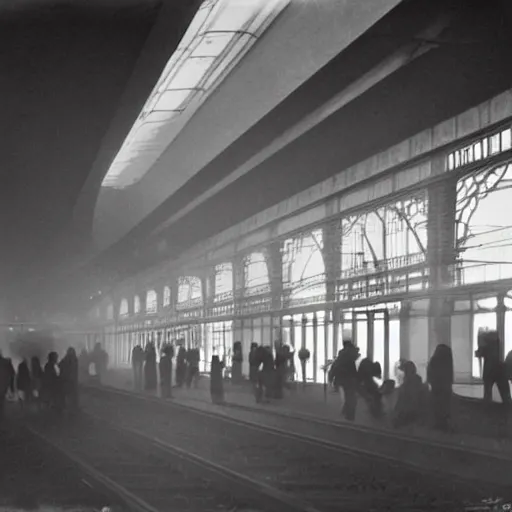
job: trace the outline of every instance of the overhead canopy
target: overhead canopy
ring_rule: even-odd
[[[178,122],[182,125],[199,107],[235,65],[248,51],[278,14],[285,8],[290,0],[206,0],[202,4],[178,47],[168,62],[157,83],[104,178],[102,185],[108,187],[123,188],[136,182],[146,173],[176,136]]]

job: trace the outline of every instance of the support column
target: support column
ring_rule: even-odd
[[[374,361],[374,316],[375,316],[373,311],[368,311],[367,314],[367,356],[370,360]]]
[[[283,282],[282,267],[282,241],[273,241],[268,247],[266,251],[267,266],[269,274],[270,285],[272,297],[272,311],[280,311],[282,307]]]
[[[456,259],[455,246],[455,217],[457,180],[454,178],[430,185],[428,191],[428,241],[427,262],[429,270],[429,288],[434,294],[430,300],[429,315],[429,340],[428,354],[431,355],[437,345],[443,343],[451,346],[451,323],[452,305],[450,300],[437,296],[434,292],[444,289],[453,283]]]
[[[335,358],[339,349],[339,330],[341,311],[334,306],[337,300],[337,281],[340,275],[341,269],[341,236],[339,228],[339,219],[335,219],[323,225],[323,256],[325,268],[326,280],[326,301],[328,305],[325,312],[325,319],[332,318],[332,324],[326,323],[326,333],[328,328],[332,328],[333,357]]]
[[[407,301],[402,301],[401,307],[399,315],[400,321],[400,358],[408,360],[410,359],[410,325],[409,327],[410,319],[410,305]]]
[[[389,312],[385,309],[384,316],[384,358],[383,379],[389,379],[390,375],[390,367],[389,363],[390,355],[389,345],[390,341],[390,332],[389,323],[390,319],[389,316]]]

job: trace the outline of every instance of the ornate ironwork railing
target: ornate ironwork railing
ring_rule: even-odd
[[[244,289],[243,292],[243,296],[248,297],[256,296],[261,295],[267,294],[271,292],[271,287],[270,283],[267,283],[263,284],[249,287]]]
[[[341,271],[340,276],[341,279],[347,279],[369,275],[377,273],[388,272],[407,268],[413,266],[424,264],[426,260],[424,253],[416,253],[397,257],[396,257],[385,260],[380,260],[376,262],[370,261],[365,263],[365,265],[361,267],[344,270]]]
[[[176,304],[176,309],[181,311],[200,307],[204,304],[203,303],[202,297],[199,297],[192,299],[179,303]]]
[[[302,291],[325,283],[326,275],[325,273],[321,273],[301,280],[296,282],[288,281],[283,283],[283,289],[288,290],[298,291]]]
[[[272,308],[272,297],[268,296],[264,297],[242,299],[236,304],[234,312],[236,316],[240,316],[246,314],[258,313],[263,312],[269,312]]]
[[[232,290],[228,291],[221,294],[215,295],[213,300],[215,304],[219,303],[232,302],[234,299],[234,294]]]

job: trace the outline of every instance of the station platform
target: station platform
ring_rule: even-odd
[[[459,445],[477,450],[506,455],[512,457],[512,411],[501,404],[484,404],[481,400],[461,398],[454,394],[453,409],[453,433],[439,432],[427,427],[415,426],[397,431],[412,436],[432,441]],[[225,384],[225,398],[227,405],[249,407],[255,410],[274,411],[291,416],[311,417],[317,419],[341,423],[345,421],[340,413],[340,396],[329,389],[325,394],[323,385],[307,384],[304,389],[300,383],[295,391],[286,391],[283,400],[273,400],[269,403],[257,404],[248,384],[235,386],[228,381]],[[202,409],[217,410],[221,407],[223,414],[230,414],[229,408],[211,404],[209,389],[209,377],[201,376],[198,388],[173,388],[174,399],[183,404]],[[358,403],[355,425],[378,429],[392,429],[389,413],[377,421],[369,413],[365,403],[360,399]],[[133,379],[131,369],[110,370],[103,380],[103,384],[133,392]],[[396,396],[385,397],[384,405],[386,412],[392,411]]]

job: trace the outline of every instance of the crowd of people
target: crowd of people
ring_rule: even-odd
[[[58,411],[66,410],[75,411],[79,408],[79,381],[93,377],[99,380],[106,369],[108,364],[108,356],[98,342],[90,353],[84,348],[78,358],[74,348],[70,347],[60,361],[58,354],[53,350],[48,353],[47,360],[43,367],[38,356],[33,356],[29,359],[23,356],[16,369],[11,358],[3,357],[0,353],[0,415],[3,415],[6,399],[17,400],[23,406],[33,404],[39,407],[45,407]]]
[[[160,378],[161,393],[164,398],[172,398],[172,387],[182,388],[185,386],[189,388],[193,387],[197,388],[200,374],[200,352],[198,348],[186,348],[182,340],[178,340],[177,344],[178,348],[176,356],[175,371],[175,376],[173,376],[173,359],[175,355],[175,350],[173,344],[164,344],[161,348],[161,357],[157,365],[157,351],[153,342],[149,342],[143,350],[142,345],[137,345],[133,348],[131,357],[134,387],[136,391],[156,392],[158,387],[157,367]],[[220,360],[218,356],[214,355],[211,362],[211,387],[212,401],[219,403],[224,400],[223,381],[224,362]]]
[[[400,385],[396,391],[396,401],[392,414],[392,420],[395,427],[428,422],[432,417],[434,429],[452,430],[452,402],[454,378],[453,356],[451,348],[445,344],[438,344],[428,363],[426,382],[418,374],[416,364],[410,360],[400,360],[397,366],[400,377]],[[347,420],[354,421],[357,407],[357,397],[361,396],[366,403],[371,414],[375,417],[383,416],[383,397],[394,392],[397,385],[396,380],[386,380],[379,386],[375,379],[382,379],[382,372],[380,364],[364,357],[357,365],[360,355],[359,350],[350,340],[346,340],[329,370],[329,381],[340,395],[342,404],[342,413]],[[492,401],[492,390],[495,385],[498,389],[503,403],[510,404],[511,400],[509,380],[512,380],[512,353],[509,353],[504,361],[500,359],[500,341],[496,331],[488,331],[479,334],[479,348],[475,354],[483,363],[482,376],[484,387],[484,401],[488,402]]]

